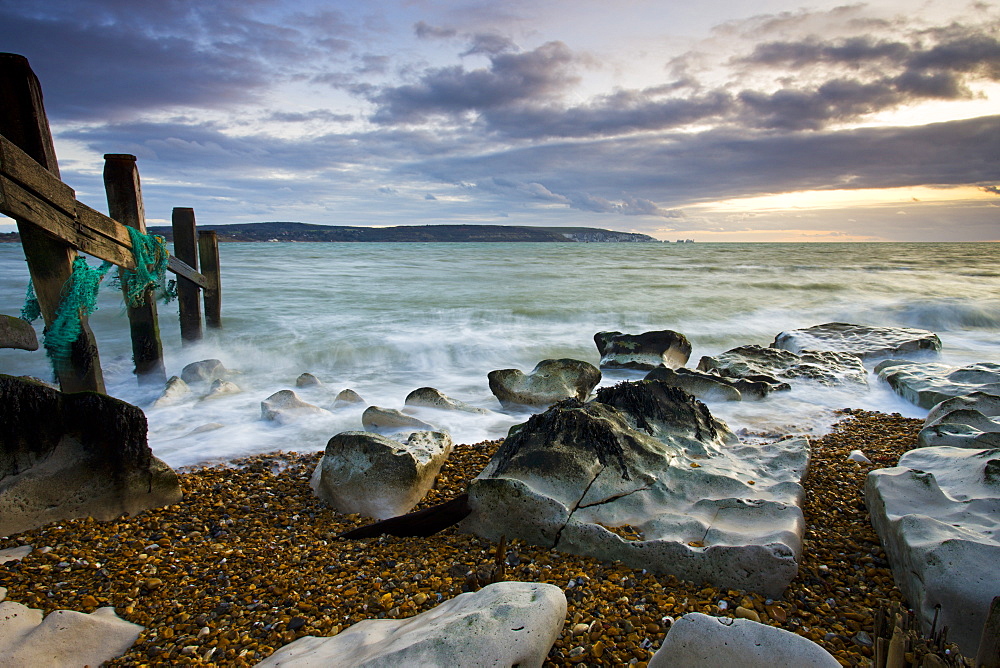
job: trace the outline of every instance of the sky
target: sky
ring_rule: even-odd
[[[193,207],[200,224],[294,221],[334,225],[485,224],[598,227],[700,241],[1000,241],[1000,4],[993,2],[890,0],[856,3],[798,0],[503,0],[295,0],[0,0],[0,51],[25,55],[40,79],[63,179],[84,203],[104,212],[103,154],[137,155],[148,224],[165,224],[173,207]],[[13,231],[13,221],[0,217],[0,231]]]

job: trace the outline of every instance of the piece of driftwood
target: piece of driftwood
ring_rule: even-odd
[[[451,500],[419,511],[381,521],[339,534],[337,538],[350,539],[369,538],[384,535],[390,535],[400,537],[428,537],[458,523],[470,514],[471,510],[468,501],[468,494],[464,493]]]

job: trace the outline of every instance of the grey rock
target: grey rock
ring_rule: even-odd
[[[625,334],[615,331],[598,332],[594,337],[595,343],[602,358],[600,362],[600,368],[622,368],[644,370],[651,370],[659,367],[676,368],[684,366],[690,357],[692,346],[684,335],[671,330],[649,331],[638,335]]]
[[[229,371],[225,368],[221,361],[216,359],[208,359],[191,363],[185,366],[182,370],[181,379],[190,384],[197,383],[210,383],[218,379],[224,379],[229,375]]]
[[[351,389],[345,389],[340,392],[336,396],[333,404],[333,408],[338,408],[351,405],[365,403],[364,399],[356,392]]]
[[[867,385],[867,373],[860,359],[854,355],[840,352],[810,351],[799,354],[774,348],[765,348],[754,344],[732,349],[714,357],[705,356],[699,361],[698,370],[718,373],[723,376],[764,382],[778,386],[785,380],[811,379],[827,385],[837,385],[847,382]]]
[[[38,350],[39,346],[36,333],[32,325],[21,318],[0,314],[0,348],[14,348],[32,351]]]
[[[214,380],[208,392],[201,400],[209,400],[231,395],[242,393],[242,389],[233,382],[225,380]]]
[[[1000,449],[979,450],[945,447],[927,447],[912,450],[902,455],[898,467],[871,471],[866,480],[865,499],[872,523],[886,551],[896,583],[909,603],[915,610],[925,633],[929,632],[938,604],[941,608],[936,628],[949,627],[948,640],[957,643],[965,656],[975,656],[992,598],[1000,591],[1000,475]]]
[[[587,362],[570,359],[552,359],[540,361],[528,375],[516,369],[495,370],[488,373],[489,388],[503,406],[548,406],[567,398],[585,400],[601,380],[601,372],[595,367]]]
[[[931,331],[911,328],[870,326],[833,322],[802,329],[786,331],[778,334],[771,346],[800,354],[806,351],[830,351],[854,354],[863,359],[881,358],[912,354],[939,352],[942,346],[940,338]]]
[[[449,397],[435,388],[423,387],[412,391],[404,400],[404,405],[411,406],[428,407],[443,410],[451,410],[479,414],[489,414],[489,411]]]
[[[306,387],[322,385],[322,382],[313,374],[306,372],[299,375],[296,380],[296,387],[302,388]]]
[[[682,368],[676,370],[662,367],[651,370],[643,379],[661,381],[671,386],[679,388],[703,401],[741,401],[743,397],[742,392],[736,387],[737,381],[730,379],[725,379],[718,375],[689,370]]]
[[[837,668],[841,665],[833,656],[816,643],[789,631],[746,619],[710,616],[700,613],[689,613],[680,618],[672,625],[661,646],[649,662],[649,668],[716,668],[720,666],[739,666],[743,668],[773,668],[779,666],[802,668]]]
[[[266,420],[286,423],[303,417],[330,414],[323,409],[302,400],[291,390],[280,390],[261,402],[262,419]]]
[[[147,427],[145,416],[139,408],[102,394],[90,392],[64,394],[56,390],[21,378],[0,375],[0,465],[0,535],[10,535],[58,520],[90,516],[102,521],[178,502],[182,496],[177,476],[167,465],[153,456],[146,439]]]
[[[421,501],[434,484],[434,480],[453,449],[451,438],[445,433],[425,431],[412,433],[405,444],[382,435],[361,431],[339,433],[329,440],[323,457],[315,469],[311,482],[312,489],[320,499],[342,513],[357,513],[380,520],[405,514]]]
[[[803,530],[801,480],[808,466],[808,442],[799,438],[761,446],[746,446],[702,404],[682,391],[655,380],[599,389],[595,401],[566,400],[514,427],[483,472],[469,486],[470,513],[460,528],[492,540],[505,536],[571,553],[587,555],[690,580],[759,591],[771,596],[778,596],[796,574]],[[634,539],[625,538],[610,529],[629,525],[642,534]]]
[[[173,376],[167,380],[161,396],[155,400],[152,405],[155,409],[175,404],[192,393],[190,386],[178,376]]]
[[[935,363],[924,363],[893,359],[881,362],[875,368],[875,372],[899,395],[920,407],[930,409],[948,399],[977,392],[1000,396],[1000,364],[986,362],[974,364],[963,367],[956,367]]]
[[[567,608],[565,595],[557,586],[543,583],[499,582],[477,591],[461,594],[424,613],[406,619],[364,620],[331,638],[303,637],[287,645],[259,664],[257,668],[324,666],[352,667],[477,666],[540,668],[563,627]]]
[[[925,420],[925,426],[938,423],[942,416],[955,410],[968,409],[974,410],[985,416],[994,417],[1000,416],[1000,396],[983,392],[974,392],[958,396],[945,400],[931,408]]]
[[[391,409],[374,406],[370,406],[362,413],[362,424],[366,431],[387,434],[404,432],[427,431],[437,431],[436,427],[414,417],[395,409]]]
[[[973,409],[956,409],[928,423],[918,434],[918,447],[945,446],[976,449],[993,448],[1000,448],[1000,419],[988,417]]]

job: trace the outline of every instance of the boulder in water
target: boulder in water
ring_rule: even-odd
[[[322,382],[312,373],[305,372],[299,375],[296,380],[296,387],[302,388],[306,387],[322,385]]]
[[[215,380],[228,378],[229,372],[224,366],[220,360],[214,359],[208,359],[191,363],[185,366],[182,370],[181,379],[190,384],[197,383],[210,383]]]
[[[351,431],[338,434],[329,440],[323,457],[317,466],[312,477],[311,486],[318,497],[341,513],[356,513],[382,520],[407,513],[419,502],[433,486],[435,479],[454,446],[446,433],[426,431],[412,433],[405,444],[388,437],[363,431]]]
[[[924,363],[893,359],[883,361],[874,368],[880,379],[888,383],[897,394],[920,407],[930,409],[948,399],[977,392],[1000,396],[1000,364],[984,362],[961,367],[956,367],[935,363]]]
[[[782,380],[810,379],[828,385],[835,385],[847,382],[867,385],[867,372],[857,356],[842,352],[808,351],[801,354],[774,348],[765,348],[754,344],[732,349],[714,357],[706,356],[702,357],[697,367],[699,371],[714,372],[726,377],[766,382],[775,385],[781,385]]]
[[[938,353],[942,346],[940,338],[931,331],[911,328],[870,326],[833,322],[802,329],[785,331],[778,334],[770,347],[800,353],[807,351],[829,351],[853,354],[863,359],[881,358],[923,353]]]
[[[808,465],[808,442],[797,438],[760,446],[742,446],[725,424],[712,417],[706,406],[684,392],[659,381],[643,381],[599,389],[595,401],[566,400],[516,426],[469,489],[470,516],[459,526],[493,541],[505,536],[564,551],[609,560],[690,580],[759,591],[777,597],[796,574],[803,530],[801,481]]]
[[[229,380],[214,380],[208,392],[201,400],[208,400],[236,394],[242,393],[242,389],[237,385]]]
[[[448,410],[480,414],[489,414],[489,411],[452,398],[437,389],[429,387],[423,387],[415,390],[408,394],[404,401],[407,406],[427,407],[442,410]]]
[[[705,373],[682,368],[676,370],[662,367],[651,370],[643,379],[661,381],[673,387],[677,387],[703,401],[740,401],[744,397],[736,385],[739,381],[731,379],[726,379],[716,374]]]
[[[362,423],[366,431],[387,434],[423,431],[437,431],[436,427],[414,417],[395,409],[384,408],[377,406],[370,406],[362,413]]]
[[[147,443],[147,422],[140,408],[96,392],[64,393],[22,378],[0,375],[0,502],[0,535],[10,535],[55,521],[89,516],[102,521],[178,502],[182,496],[177,476],[166,464],[154,457]]]
[[[364,399],[356,392],[351,389],[345,389],[338,393],[334,400],[333,407],[334,409],[352,405],[365,403]]]
[[[595,367],[587,362],[570,359],[551,359],[540,361],[528,375],[516,369],[495,370],[488,373],[489,387],[503,406],[548,406],[567,398],[585,400],[593,389],[601,381],[601,372]]]
[[[262,419],[266,420],[286,423],[305,416],[329,414],[325,410],[302,400],[291,390],[280,390],[261,402]]]
[[[566,598],[560,588],[550,584],[521,582],[498,582],[475,592],[463,593],[421,614],[404,619],[371,619],[362,621],[329,638],[305,637],[290,643],[256,666],[262,668],[320,666],[518,666],[540,668],[563,628],[567,607]]]
[[[183,380],[177,376],[172,376],[166,383],[163,391],[159,398],[154,401],[152,407],[159,408],[175,404],[191,393],[191,387]]]
[[[671,330],[648,331],[638,335],[625,334],[615,331],[597,332],[594,337],[595,343],[601,356],[600,367],[648,370],[663,367],[674,369],[686,365],[693,347],[684,335]]]
[[[866,479],[865,500],[873,525],[887,554],[896,583],[909,603],[915,610],[925,633],[929,632],[939,608],[936,628],[949,627],[948,640],[956,642],[965,656],[975,656],[992,598],[1000,592],[1000,480],[1000,449],[979,450],[945,447],[924,447],[905,452],[897,467],[872,471]]]

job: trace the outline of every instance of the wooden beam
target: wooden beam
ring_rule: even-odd
[[[198,272],[181,260],[172,254],[168,260],[168,265],[167,269],[175,274],[184,278],[194,283],[203,288],[209,287],[209,284],[204,275]]]
[[[44,108],[41,87],[26,58],[20,55],[3,53],[0,59],[0,133],[58,180],[59,174],[55,151]],[[29,207],[28,217],[10,213],[17,223],[23,248],[42,314],[47,327],[52,326],[64,286],[70,277],[76,250],[68,244],[51,237],[51,233],[39,227],[30,208],[32,198],[18,191],[13,180],[5,180],[0,187],[4,213],[9,202],[15,201],[18,207]],[[81,333],[73,345],[69,367],[55,370],[63,392],[91,391],[106,392],[95,339],[86,318],[81,314]],[[13,159],[5,158],[3,164],[10,163],[15,171],[18,166]]]
[[[195,217],[193,208],[177,207],[172,210],[172,222],[174,254],[177,258],[197,271],[198,267],[197,238]],[[189,343],[201,340],[203,333],[198,285],[182,277],[177,284],[181,335],[183,343]]]
[[[159,332],[156,303],[152,288],[146,288],[143,303],[137,306],[130,305],[128,300],[129,288],[127,277],[123,276],[121,282],[122,291],[125,296],[126,310],[129,321],[134,363],[134,372],[140,385],[165,385],[166,379],[161,340]],[[146,228],[140,182],[135,155],[107,154],[105,158],[104,179],[108,202],[109,212],[114,219],[145,234]]]
[[[200,231],[198,239],[199,251],[202,271],[207,284],[203,292],[205,316],[207,327],[215,329],[221,328],[221,279],[218,238],[215,231]]]

